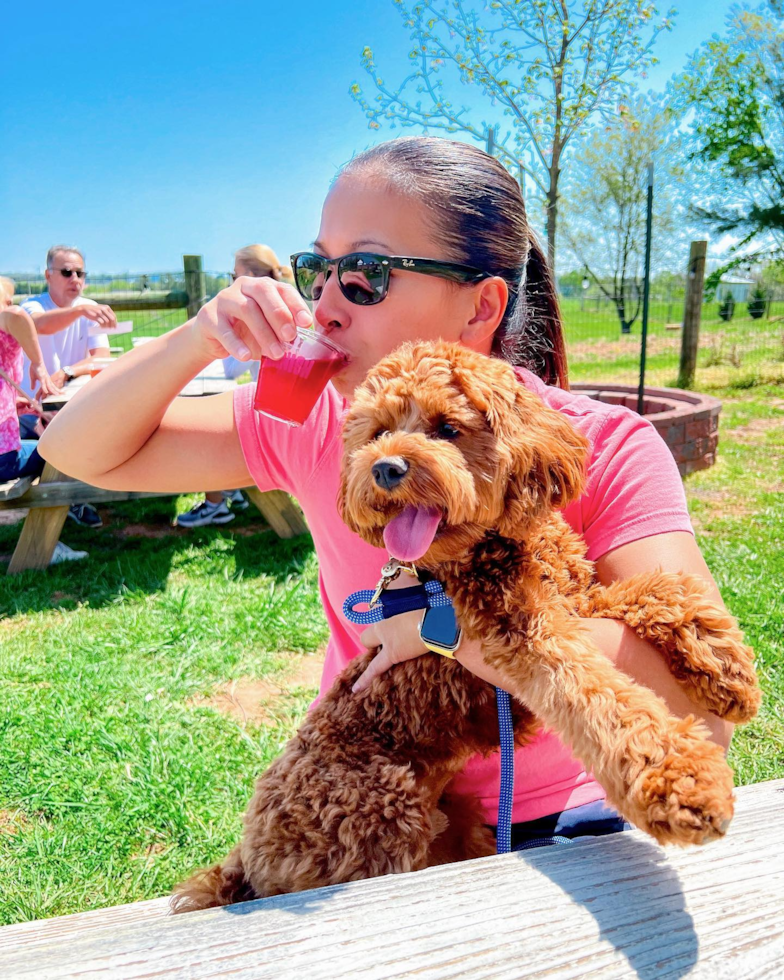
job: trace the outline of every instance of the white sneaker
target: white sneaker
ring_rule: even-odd
[[[84,551],[78,551],[73,549],[61,542],[58,542],[54,550],[54,552],[50,561],[50,565],[55,565],[67,561],[72,561],[81,560],[88,557],[88,552]]]
[[[231,513],[225,500],[215,504],[206,500],[196,505],[189,511],[179,515],[176,521],[177,525],[186,528],[194,528],[214,524],[219,525],[228,523],[235,519],[235,515]]]

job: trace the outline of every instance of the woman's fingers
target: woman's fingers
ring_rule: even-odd
[[[355,683],[352,690],[357,693],[365,690],[374,679],[396,664],[420,656],[429,652],[422,643],[418,635],[417,626],[422,612],[412,611],[372,625],[363,631],[359,638],[361,643],[369,649],[378,648],[378,653]]]
[[[291,287],[269,278],[240,277],[233,285],[222,291],[198,313],[196,321],[231,354],[241,360],[245,360],[266,356],[276,359],[284,354],[283,344],[295,338],[297,326],[304,326],[312,322],[312,317],[304,302]]]
[[[293,286],[267,277],[259,278],[241,277],[237,281],[243,294],[255,300],[266,314],[268,311],[274,315],[269,319],[274,328],[279,321],[281,327],[286,325],[306,327],[312,323],[312,315],[308,306]],[[293,339],[293,333],[283,338],[287,340]]]
[[[382,645],[378,653],[352,687],[352,693],[359,693],[367,689],[375,679],[387,671],[391,667],[396,663]]]

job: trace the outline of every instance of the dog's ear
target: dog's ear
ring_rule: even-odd
[[[509,364],[494,358],[483,358],[475,363],[458,365],[454,375],[467,397],[485,416],[496,437],[500,459],[507,464],[508,479],[503,512],[497,529],[505,537],[517,537],[525,534],[527,525],[548,510],[562,508],[582,494],[589,443],[571,424],[563,414],[547,406],[518,380]]]

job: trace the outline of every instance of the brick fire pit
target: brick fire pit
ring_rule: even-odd
[[[694,471],[710,467],[715,463],[718,440],[718,419],[722,403],[714,397],[679,389],[646,387],[644,393],[644,415],[655,427],[670,448],[682,476]],[[606,403],[623,405],[637,411],[637,386],[615,384],[577,383],[570,386],[572,390]]]

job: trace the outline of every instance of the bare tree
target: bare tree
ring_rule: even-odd
[[[665,110],[640,98],[624,108],[617,121],[605,127],[598,127],[576,152],[564,189],[565,235],[569,250],[604,295],[614,303],[622,333],[629,333],[640,312],[642,296],[647,200],[647,170],[650,162],[656,161],[657,175],[654,213],[653,264],[661,264],[683,241],[685,200],[680,142],[675,122]]]
[[[361,60],[377,91],[371,102],[356,82],[350,90],[368,116],[371,128],[397,124],[466,135],[490,146],[494,153],[513,173],[528,176],[545,207],[549,260],[554,269],[560,176],[567,146],[595,113],[612,115],[635,74],[642,75],[655,60],[651,50],[661,30],[669,29],[674,10],[657,22],[657,7],[645,0],[493,0],[476,9],[462,0],[423,0],[409,7],[400,0],[395,0],[413,42],[409,55],[413,70],[397,85],[387,85],[380,75],[371,47],[365,47]],[[459,108],[446,96],[444,81],[448,70],[463,83],[477,86],[495,113],[507,118],[510,129],[496,140],[497,125],[473,120],[469,108]]]

